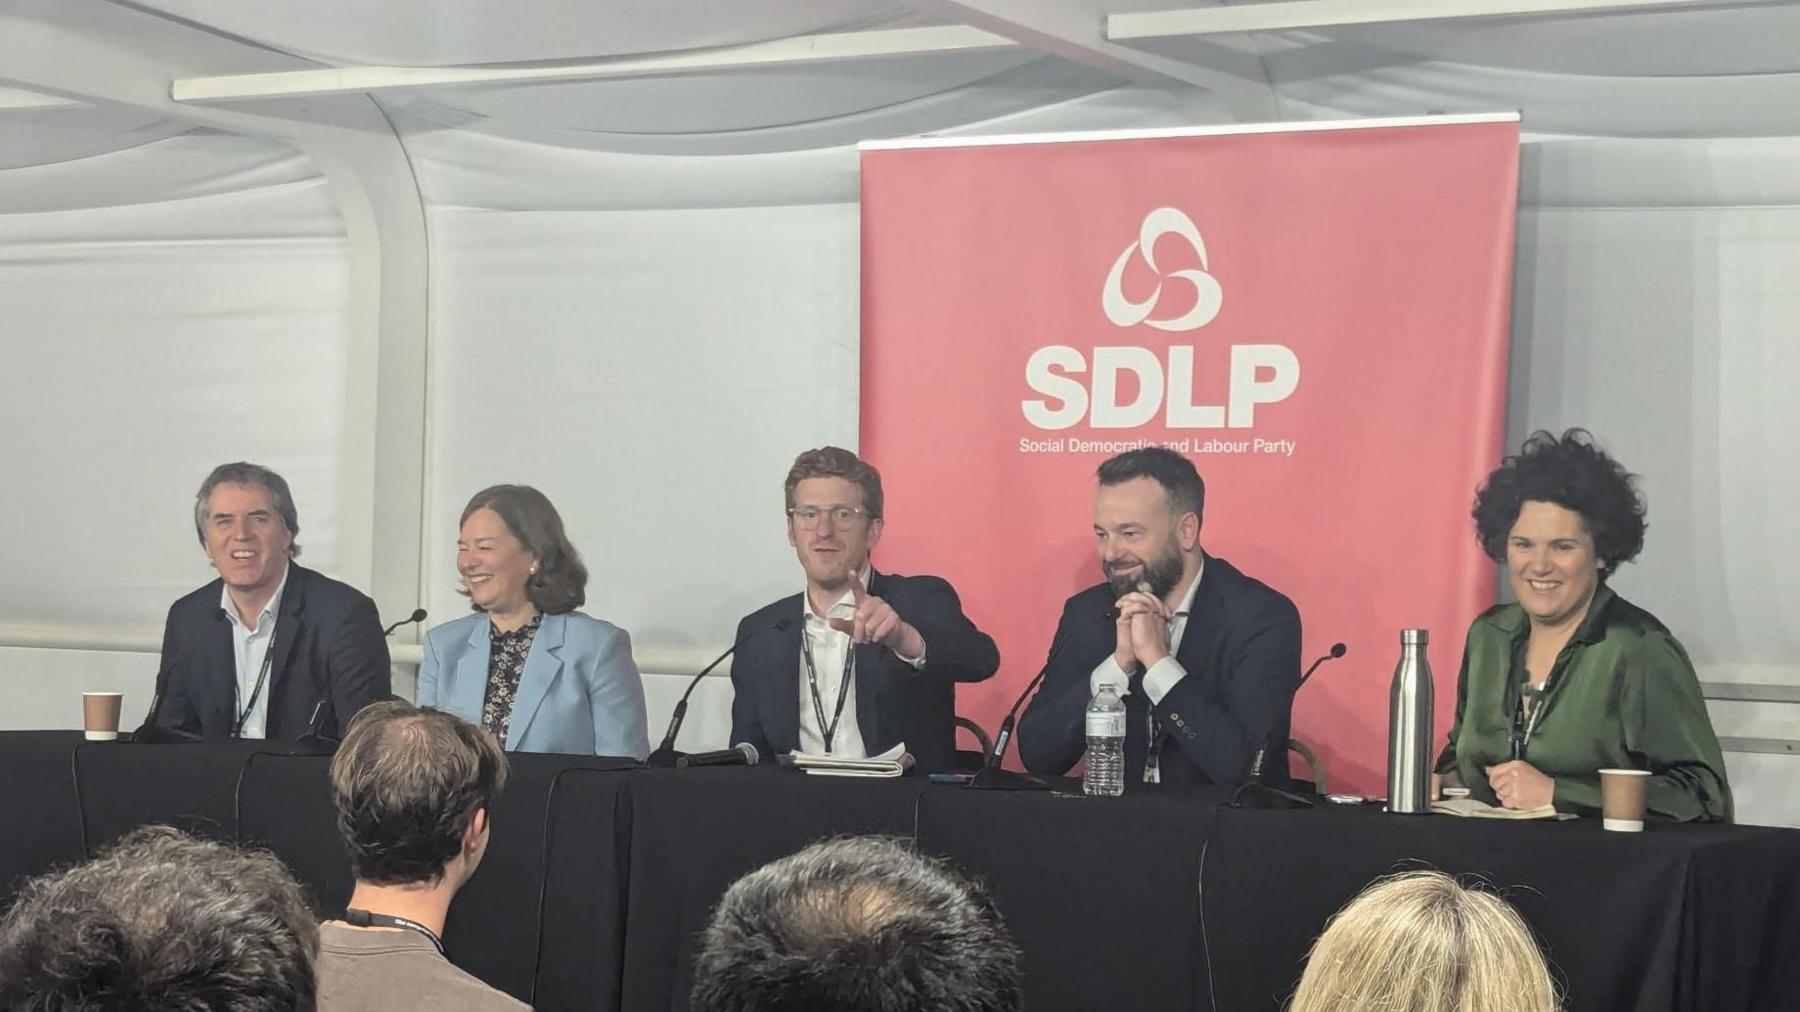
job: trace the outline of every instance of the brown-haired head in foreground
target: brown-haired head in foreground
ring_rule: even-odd
[[[706,929],[695,968],[689,1008],[695,1012],[1012,1012],[1022,1008],[1017,952],[996,910],[977,884],[898,841],[873,837],[842,839],[815,844],[742,877],[726,892]]]
[[[198,1012],[284,1012],[313,1008],[318,929],[300,886],[273,855],[196,838],[164,825],[138,828],[92,861],[30,881],[0,925],[0,1008],[49,1012],[100,1010],[180,1010]]]
[[[848,450],[833,445],[805,451],[797,456],[786,477],[784,485],[785,506],[790,509],[795,505],[795,490],[801,481],[814,478],[841,478],[859,487],[863,493],[863,507],[870,519],[882,519],[884,515],[884,499],[879,471]]]
[[[585,601],[585,588],[589,574],[580,554],[567,535],[562,518],[547,496],[531,486],[502,484],[488,487],[475,494],[462,511],[459,524],[466,522],[471,514],[483,508],[493,511],[523,548],[537,558],[537,571],[526,584],[526,596],[539,611],[548,614],[563,614],[579,608]]]
[[[505,755],[491,734],[454,715],[396,699],[371,703],[356,714],[330,766],[330,778],[338,828],[349,855],[356,880],[384,886],[435,882],[457,853],[476,812],[489,807],[504,785],[509,771]]]
[[[1507,902],[1496,895],[1465,887],[1441,872],[1409,872],[1377,881],[1335,914],[1313,948],[1288,1012],[1554,1012],[1559,1008],[1556,988],[1545,960],[1525,922]]]

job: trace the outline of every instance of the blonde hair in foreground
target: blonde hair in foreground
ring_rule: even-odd
[[[1314,946],[1289,1012],[1554,1012],[1560,1007],[1547,964],[1521,916],[1500,897],[1465,887],[1441,872],[1412,872],[1379,880],[1335,914]]]

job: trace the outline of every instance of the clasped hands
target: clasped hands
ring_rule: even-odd
[[[851,618],[828,618],[830,628],[849,634],[855,644],[879,643],[903,658],[919,658],[925,653],[925,642],[917,629],[902,619],[890,604],[881,598],[867,593],[861,571],[852,573],[850,584],[853,597],[854,613]]]
[[[1140,584],[1138,590],[1117,599],[1115,662],[1124,672],[1145,671],[1168,655],[1168,628],[1173,615],[1172,609],[1148,590],[1146,585]]]
[[[1504,808],[1518,810],[1537,808],[1552,804],[1554,797],[1554,781],[1523,760],[1513,760],[1484,768],[1490,786]],[[1434,801],[1438,798],[1445,783],[1445,775],[1433,773],[1432,778],[1432,795]]]

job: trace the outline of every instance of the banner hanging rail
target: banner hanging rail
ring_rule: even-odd
[[[1191,137],[1313,132],[1522,122],[1520,111],[1500,111],[1491,113],[1452,114],[1335,120],[1226,124],[1183,127],[1122,129],[957,137],[925,136],[860,142],[858,150],[869,151],[935,148],[985,147],[1129,140],[1173,139]]]

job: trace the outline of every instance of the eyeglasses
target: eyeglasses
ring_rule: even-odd
[[[808,506],[787,508],[786,515],[801,529],[815,529],[828,518],[833,529],[845,529],[858,519],[868,515],[868,510],[859,506],[840,506],[823,508]]]

